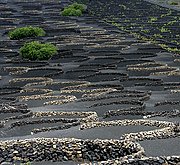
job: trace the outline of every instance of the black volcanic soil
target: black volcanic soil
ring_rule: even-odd
[[[116,126],[95,128],[84,130],[80,130],[80,125],[78,124],[67,129],[41,132],[36,134],[32,134],[33,129],[38,129],[54,127],[66,125],[69,122],[50,122],[30,124],[19,126],[12,126],[17,122],[30,122],[35,120],[46,119],[46,117],[36,117],[32,115],[20,118],[17,117],[32,113],[53,111],[58,112],[96,112],[100,121],[109,121],[129,119],[132,120],[145,118],[147,113],[155,114],[160,113],[159,116],[151,116],[150,120],[169,121],[176,123],[180,123],[180,99],[180,95],[179,91],[180,87],[180,76],[178,59],[180,58],[179,54],[171,53],[152,43],[135,38],[129,32],[136,32],[139,34],[140,30],[149,30],[148,35],[152,36],[159,33],[162,35],[161,42],[165,44],[169,44],[171,48],[179,48],[179,33],[178,29],[179,21],[175,18],[179,16],[179,12],[174,10],[165,8],[140,0],[125,0],[121,1],[117,0],[108,1],[102,0],[97,1],[93,0],[89,3],[88,10],[91,15],[86,14],[82,17],[64,17],[60,16],[60,10],[70,2],[65,0],[60,2],[55,0],[26,2],[18,0],[14,0],[4,1],[0,0],[0,114],[0,122],[6,119],[3,128],[0,127],[0,140],[24,139],[38,137],[76,138],[87,139],[120,139],[125,134],[154,130],[158,127],[141,125],[131,126]],[[44,42],[50,42],[56,44],[59,49],[59,53],[48,61],[26,61],[21,58],[18,53],[19,47],[27,41],[36,40]],[[180,155],[179,136],[175,138],[163,139],[145,140],[140,143],[145,150],[146,156]],[[8,38],[7,33],[11,29],[29,25],[43,27],[47,34],[45,37],[24,39],[19,41],[15,40],[13,41]],[[125,111],[131,109],[130,114],[114,115],[105,117],[109,111]],[[160,33],[160,28],[169,21],[171,24],[167,27],[172,33]],[[26,66],[28,70],[18,74],[7,68],[10,67],[14,68],[19,67],[20,72]],[[27,105],[27,108],[16,108],[20,111],[14,111],[12,107],[19,104]],[[148,22],[147,17],[148,13],[148,18],[157,16],[158,20],[154,23]],[[83,117],[67,116],[61,118],[78,120]],[[79,164],[76,162],[52,163],[50,164]],[[124,27],[124,31],[111,24],[119,24]],[[49,116],[48,119],[60,118],[62,116]],[[136,113],[136,108],[140,109],[141,113]],[[161,115],[161,111],[167,113],[167,115]],[[42,164],[34,161],[33,165]],[[67,96],[73,100],[63,99]],[[43,162],[43,164],[49,164],[49,162]],[[39,98],[35,99],[38,94]]]

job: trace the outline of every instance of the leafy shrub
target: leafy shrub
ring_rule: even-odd
[[[25,45],[24,46],[20,48],[20,54],[22,57],[23,58],[31,60],[47,60],[53,56],[53,55],[57,54],[57,47],[52,44],[48,43],[43,44],[37,41],[32,41],[34,42],[25,43]]]
[[[82,4],[74,3],[68,7],[73,8],[77,10],[81,10],[81,12],[85,12],[86,8],[87,8],[86,5]]]
[[[27,27],[17,28],[12,31],[9,32],[8,35],[10,39],[18,39],[16,40],[28,37],[44,36],[45,36],[45,32],[42,28],[29,26],[30,27]]]
[[[77,9],[79,10],[77,10],[73,8],[67,8],[65,9],[61,12],[62,17],[63,16],[81,16],[82,14],[81,10]]]
[[[86,9],[86,5],[82,4],[74,3],[71,5],[70,5],[64,9],[61,13],[62,16],[81,16],[82,14]]]
[[[171,2],[168,4],[173,5],[178,5],[178,2]]]

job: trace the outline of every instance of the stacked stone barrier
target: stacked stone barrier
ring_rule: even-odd
[[[59,15],[60,10],[70,1],[53,2],[54,0],[46,2],[39,0],[30,3],[27,1],[15,0],[12,4],[10,1],[0,3],[2,18],[0,30],[4,32],[3,37],[12,29],[21,22],[22,25],[30,24],[37,25],[41,24],[47,33],[46,37],[37,37],[38,41],[46,41],[54,44],[59,47],[58,54],[52,57],[49,62],[33,62],[19,59],[17,49],[27,40],[11,41],[8,39],[0,41],[0,49],[5,59],[5,65],[3,72],[10,71],[11,77],[34,76],[37,70],[44,72],[43,77],[19,78],[15,78],[9,81],[12,86],[20,81],[20,85],[26,83],[19,91],[19,101],[30,101],[27,103],[35,107],[45,100],[44,105],[59,105],[72,102],[96,101],[93,105],[88,107],[93,109],[97,107],[101,110],[105,110],[110,105],[117,107],[126,105],[131,108],[112,110],[105,112],[104,117],[108,117],[122,115],[142,115],[144,119],[158,116],[163,117],[179,117],[179,110],[167,111],[144,111],[146,107],[145,101],[150,99],[151,91],[145,91],[157,86],[157,88],[171,91],[164,91],[169,97],[178,95],[179,91],[179,82],[168,82],[171,77],[167,76],[179,76],[179,71],[175,63],[179,62],[178,55],[171,55],[174,59],[174,63],[169,63],[172,59],[166,64],[154,61],[166,61],[166,53],[164,58],[163,49],[150,43],[141,40],[135,39],[127,33],[119,30],[99,20],[99,18],[86,17],[63,17]],[[180,156],[158,157],[144,157],[144,151],[142,147],[134,141],[146,140],[158,138],[164,138],[179,137],[180,128],[178,124],[172,122],[152,120],[128,120],[100,121],[96,112],[63,112],[59,111],[47,112],[36,112],[28,110],[26,106],[21,106],[11,104],[2,106],[0,113],[21,113],[20,115],[4,118],[4,121],[0,121],[0,127],[3,127],[6,121],[11,120],[6,126],[10,125],[11,128],[32,125],[36,128],[36,124],[53,125],[58,125],[56,126],[31,129],[31,133],[34,134],[42,132],[66,129],[77,126],[77,128],[83,129],[101,127],[139,125],[154,127],[158,128],[151,131],[125,134],[121,137],[124,140],[91,140],[69,139],[44,138],[8,141],[0,141],[0,163],[21,161],[23,162],[83,160],[92,162],[96,161],[103,164],[151,164],[164,165],[168,164],[172,165],[177,164],[180,160]],[[126,20],[128,24],[124,23],[124,15],[122,15],[116,20],[121,22],[123,26],[137,31],[139,26],[132,28],[127,26],[135,17],[131,13],[135,11],[141,15],[131,26],[137,25],[149,17],[145,18],[140,14],[150,9],[148,5],[142,5],[143,9],[133,10],[127,15],[130,20]],[[88,80],[97,83],[92,83],[84,81],[54,82],[54,79],[61,81],[61,76],[72,80],[71,73],[76,76],[75,79]],[[155,106],[168,105],[179,105],[179,101],[172,101],[155,102]],[[141,2],[127,2],[129,7],[134,7],[139,6]],[[102,4],[92,0],[96,5],[89,5],[88,7],[96,9]],[[134,86],[143,86],[143,91],[130,91],[123,89],[142,89]],[[13,90],[3,92],[3,88],[1,94],[15,94]],[[174,11],[167,16],[173,20],[176,13]],[[158,20],[160,16],[159,13],[165,14],[166,10],[160,10],[157,14]],[[102,18],[108,13],[114,16],[118,13],[103,12]],[[86,73],[78,77],[75,73],[83,71]],[[149,78],[140,73],[149,73]],[[150,104],[156,96],[154,92]],[[99,11],[105,10],[108,3]],[[116,69],[123,73],[116,72],[112,69]],[[15,136],[7,132],[7,136]],[[98,21],[97,28],[93,26]],[[151,107],[148,102],[147,110]],[[156,76],[164,78],[151,78]],[[136,78],[132,72],[138,75]],[[93,74],[87,72],[92,70]],[[64,110],[67,106],[62,106]],[[17,119],[22,119],[18,121],[13,121]],[[13,10],[17,7],[19,10]],[[123,12],[122,6],[120,5],[120,7]],[[162,20],[167,19],[161,17]]]
[[[146,106],[145,105],[142,101],[134,100],[119,100],[121,101],[117,101],[105,103],[97,103],[90,106],[89,107],[89,108],[96,107],[104,106],[111,105],[127,104],[133,105],[144,106],[142,105]]]
[[[96,165],[129,165],[144,164],[142,165],[146,164],[161,165],[179,165],[180,160],[180,156],[178,155],[175,155],[171,156],[167,156],[151,157],[144,157],[140,159],[124,158],[113,160],[103,161],[95,163],[93,164]],[[86,165],[93,165],[90,163],[86,163]]]
[[[180,103],[180,101],[170,101],[164,100],[166,101],[154,103],[156,104],[154,105],[155,107],[159,106],[168,105],[179,105]]]
[[[99,96],[93,97],[88,97],[82,98],[78,101],[97,101],[106,99],[117,98],[126,98],[131,97],[129,98],[134,98],[140,101],[147,100],[150,98],[150,94],[148,93],[134,93],[136,94],[130,93],[126,93],[122,92],[122,90],[117,89],[115,85],[114,87],[116,88],[114,90],[110,91],[107,92],[106,95]],[[117,95],[117,94],[121,94],[122,95]]]
[[[179,137],[179,134],[175,132],[174,131],[174,127],[167,127],[165,128],[159,129],[151,131],[147,131],[135,133],[125,134],[121,137],[124,139],[129,139],[139,141],[148,140],[159,139],[163,139],[172,138]]]
[[[53,82],[53,79],[45,77],[33,77],[31,78],[15,78],[9,81],[10,84],[12,84],[20,82],[24,82],[33,81],[30,83],[28,83],[24,86],[27,87],[37,85],[47,85],[45,84]],[[34,81],[40,81],[38,82],[32,82]]]
[[[129,141],[115,140],[98,140],[100,139],[92,140],[85,140],[65,138],[66,139],[50,138],[39,138],[35,139],[16,140],[6,141],[1,141],[0,146],[1,153],[0,158],[0,163],[8,161],[12,162],[19,161],[25,162],[30,161],[62,161],[75,160],[102,161],[126,156],[130,155],[134,158],[141,158],[144,153],[143,149],[138,143]]]
[[[160,128],[150,131],[146,131],[135,133],[124,134],[122,137],[122,139],[136,140],[136,141],[145,140],[159,139],[166,138],[179,137],[179,125],[176,124],[172,122],[163,121],[151,120],[146,120],[142,119],[136,120],[129,120],[125,119],[127,120],[119,120],[109,121],[93,122],[81,124],[80,128],[81,130],[86,129],[88,129],[100,127],[121,126],[140,125],[155,127]]]
[[[136,120],[132,120],[124,119],[126,120],[121,120],[105,121],[94,122],[86,123],[82,124],[80,128],[81,130],[85,129],[89,129],[99,127],[105,127],[116,126],[120,126],[137,125],[142,125],[149,126],[153,127],[154,126],[159,128],[172,127],[176,125],[172,122],[163,121],[153,120],[148,120],[142,119]]]
[[[49,127],[45,127],[38,129],[39,128],[32,129],[31,133],[32,135],[35,134],[42,132],[46,132],[50,131],[61,130],[68,129],[72,127],[77,126],[81,123],[78,122],[72,122],[74,123],[69,123],[57,126]]]
[[[44,117],[59,116],[63,116],[76,117],[80,117],[76,122],[64,124],[59,126],[49,127],[45,127],[38,129],[33,129],[31,132],[31,134],[35,134],[40,132],[44,132],[48,131],[57,130],[67,129],[71,127],[80,125],[80,123],[85,123],[94,121],[98,121],[99,119],[96,112],[34,112],[33,118],[34,117]]]
[[[159,76],[163,75],[170,76],[180,76],[180,72],[178,68],[176,70],[170,71],[161,72],[151,73],[151,75]]]
[[[180,116],[180,112],[179,110],[167,111],[155,112],[157,111],[143,111],[143,110],[139,108],[139,109],[135,107],[131,108],[127,108],[115,110],[111,110],[107,111],[104,115],[104,118],[107,118],[113,116],[117,116],[132,115],[134,116],[137,115],[143,116],[143,118],[150,118],[158,116],[165,117],[173,117],[177,116],[176,117]]]
[[[22,126],[31,125],[37,124],[50,123],[60,123],[58,122],[65,123],[69,123],[78,122],[78,119],[74,119],[62,118],[52,118],[50,119],[38,119],[29,121],[27,120],[23,120],[11,123],[10,126],[10,128],[18,127]]]
[[[6,71],[8,71],[10,75],[20,75],[25,73],[29,71],[28,70],[31,68],[27,67],[4,67],[3,69]]]
[[[35,117],[46,117],[57,116],[61,116],[76,117],[80,117],[80,122],[87,122],[98,121],[98,117],[96,112],[89,112],[91,111],[85,112],[78,112],[74,111],[73,113],[73,111],[69,112],[59,112],[51,111],[49,112],[34,112],[33,115]]]

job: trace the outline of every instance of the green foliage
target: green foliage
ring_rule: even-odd
[[[173,5],[178,5],[178,2],[171,2],[168,4]]]
[[[17,28],[12,31],[9,32],[8,35],[10,39],[17,39],[17,40],[28,37],[44,36],[45,36],[45,32],[42,28],[29,26],[30,27],[27,27]]]
[[[61,12],[62,17],[63,16],[82,16],[82,14],[81,10],[77,9],[79,10],[77,10],[73,8],[67,8],[65,9]]]
[[[73,8],[77,10],[80,10],[81,12],[85,12],[86,8],[87,8],[86,5],[82,4],[74,3],[73,4],[69,6],[69,8]]]
[[[164,37],[160,34],[154,34],[153,37],[158,38],[162,38]]]
[[[160,28],[160,32],[165,33],[165,32],[169,32],[169,29],[162,27]]]
[[[158,20],[157,17],[149,17],[149,18],[148,22],[151,23],[152,23]]]
[[[20,48],[20,54],[22,57],[23,58],[31,60],[47,60],[53,56],[53,55],[57,54],[57,47],[52,44],[48,43],[42,44],[41,43],[37,41],[32,41],[34,42],[25,43],[25,45],[24,46]]]
[[[149,30],[148,30],[144,29],[146,30],[141,30],[141,32],[145,33],[149,33],[151,31]]]
[[[61,13],[62,16],[81,16],[82,14],[86,9],[86,5],[82,4],[74,3],[70,5],[64,9]]]

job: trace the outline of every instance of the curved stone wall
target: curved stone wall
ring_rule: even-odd
[[[72,139],[68,138],[64,139],[50,138],[39,138],[37,139],[18,140],[10,141],[4,141],[0,143],[0,149],[1,153],[0,159],[0,163],[7,161],[14,161],[21,160],[22,162],[33,161],[58,161],[77,160],[100,161],[122,157],[130,155],[133,157],[141,157],[144,153],[143,148],[139,144],[130,141],[110,140],[88,140]]]

